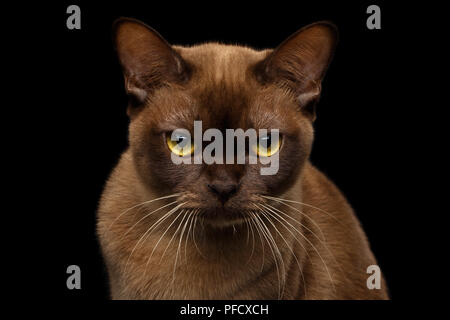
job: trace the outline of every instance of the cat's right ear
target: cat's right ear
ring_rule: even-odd
[[[332,23],[325,21],[321,21],[309,25],[301,29],[292,35],[282,43],[263,60],[256,65],[255,70],[256,75],[259,81],[263,83],[277,83],[283,87],[294,93],[301,110],[314,121],[315,117],[315,104],[320,95],[321,89],[321,82],[330,63],[338,40],[338,34],[336,26]]]
[[[129,116],[135,106],[142,106],[148,97],[152,90],[167,83],[174,82],[182,82],[186,81],[189,75],[189,69],[186,63],[181,57],[159,33],[140,21],[129,18],[120,18],[114,22],[112,31],[114,44],[125,76],[125,88],[130,98],[131,105],[128,110]]]

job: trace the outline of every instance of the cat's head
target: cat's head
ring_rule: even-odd
[[[155,31],[141,22],[131,19],[122,18],[115,22],[113,30],[115,44],[125,77],[125,87],[130,99],[127,112],[130,117],[129,141],[134,163],[141,183],[158,195],[179,193],[179,203],[185,203],[183,208],[200,209],[205,218],[213,224],[226,224],[238,221],[247,210],[252,210],[262,195],[278,195],[287,191],[295,184],[310,153],[313,137],[312,123],[315,118],[315,105],[319,97],[323,77],[332,57],[337,40],[336,28],[328,22],[321,22],[310,25],[295,33],[274,50],[257,51],[246,47],[210,43],[189,47],[171,46]],[[247,145],[248,151],[254,150],[259,157],[267,160],[274,156],[278,160],[276,174],[262,176],[260,168],[266,166],[259,162],[255,164],[209,164],[205,163],[175,164],[173,160],[174,152],[185,158],[193,158],[198,145],[188,150],[177,148],[177,142],[185,141],[187,136],[178,136],[174,143],[171,139],[174,130],[185,129],[194,137],[194,121],[201,121],[203,132],[210,128],[218,129],[226,138],[225,129],[269,129],[264,145],[261,136],[253,147]],[[279,129],[279,140],[276,146],[271,140],[270,129]],[[202,142],[200,148],[205,148],[209,142]]]

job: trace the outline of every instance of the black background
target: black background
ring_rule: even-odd
[[[404,208],[405,189],[408,185],[408,164],[401,156],[405,148],[402,121],[407,121],[406,105],[399,102],[401,70],[405,57],[399,53],[406,38],[402,35],[401,9],[380,1],[329,2],[318,1],[254,3],[248,2],[167,3],[130,1],[114,4],[106,2],[63,1],[46,7],[46,29],[37,30],[41,38],[35,39],[37,50],[46,58],[39,62],[42,70],[40,74],[48,95],[45,109],[39,111],[39,116],[45,118],[42,130],[46,135],[46,158],[42,161],[45,183],[40,200],[45,206],[45,216],[39,222],[45,224],[39,235],[45,242],[39,256],[45,265],[45,292],[55,299],[108,299],[106,275],[95,233],[95,213],[105,180],[127,144],[126,98],[123,86],[123,78],[111,41],[111,24],[119,16],[138,18],[153,27],[172,44],[188,45],[210,41],[243,44],[258,48],[272,48],[301,27],[319,20],[330,20],[336,24],[340,33],[340,40],[332,63],[324,80],[322,97],[318,106],[312,162],[332,179],[348,198],[363,226],[379,264],[385,274],[392,299],[397,300],[411,295],[405,247],[406,239],[403,226],[405,219],[413,219],[415,213]],[[382,30],[366,29],[366,7],[371,4],[379,4],[382,14]],[[66,289],[66,267],[72,264],[79,265],[82,271],[82,290]],[[81,30],[67,30],[66,25],[66,7],[77,3],[81,9]]]

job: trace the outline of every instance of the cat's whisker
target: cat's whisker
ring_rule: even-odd
[[[184,221],[188,214],[189,210],[182,209],[182,213],[184,212],[182,219],[179,222],[177,227],[175,231],[170,239],[168,244],[167,245],[160,258],[159,264],[161,263],[167,251],[170,246],[176,235],[180,229]],[[168,230],[170,228],[169,226]]]
[[[344,272],[340,264],[335,257],[332,252],[328,247],[326,244],[326,240],[324,238],[323,241],[318,237],[315,233],[306,226],[300,222],[296,220],[286,213],[268,204],[266,204],[266,205],[274,210],[275,210],[284,216],[289,218],[296,222],[302,227],[309,231],[323,246],[327,251],[333,259],[338,267],[339,267],[342,273],[344,274]],[[269,210],[273,212],[273,211],[268,208],[263,204],[260,205],[264,207],[265,207]],[[286,220],[281,217],[280,218],[287,222]],[[319,229],[320,231],[320,226]]]
[[[179,203],[179,201],[175,201],[173,202],[172,202],[156,209],[147,214],[130,227],[127,231],[122,237],[122,239],[131,231],[141,222],[145,219],[150,216],[156,212],[169,206],[174,204]]]
[[[273,236],[266,224],[260,216],[258,214],[257,218],[260,220],[262,225],[265,230],[267,235],[268,235],[269,239],[268,239],[272,244],[273,249],[278,259],[280,276],[281,284],[279,296],[279,299],[283,299],[282,298],[284,294],[286,278],[286,270],[283,258],[278,246],[278,245],[273,237]]]
[[[346,228],[346,226],[340,221],[330,213],[322,209],[312,205],[303,202],[286,199],[276,197],[266,196],[261,197],[272,200],[280,203],[295,210],[300,213],[308,217],[311,221],[315,221],[303,212],[287,203],[293,203],[303,205],[317,210],[324,213],[328,216],[332,218],[337,222],[343,227]],[[315,236],[328,252],[331,256],[343,274],[345,274],[340,264],[326,244],[313,232],[306,227],[305,228],[309,231]],[[329,270],[321,256],[320,257],[321,259],[325,266],[326,266],[327,272],[333,285],[335,291],[334,281],[333,283]],[[292,219],[289,215],[271,206],[274,209],[278,211],[288,217]],[[322,235],[325,241],[325,237],[320,227],[318,228]],[[314,246],[312,246],[317,253],[319,252]],[[299,232],[296,228],[293,229]],[[306,239],[302,233],[301,235]],[[316,223],[314,224],[319,226]]]
[[[275,256],[270,243],[269,242],[265,233],[261,225],[261,223],[257,218],[257,214],[252,210],[250,213],[253,219],[251,220],[253,221],[258,232],[261,238],[261,243],[263,248],[265,247],[265,243],[267,243],[268,244],[274,258],[274,261],[276,265],[277,271],[278,281],[280,281],[278,270],[278,265],[276,262]],[[262,266],[261,273],[263,270],[264,264],[262,264]]]
[[[150,235],[151,231],[155,229],[168,218],[179,208],[185,203],[182,203],[169,211],[156,221],[153,225],[148,228],[146,232],[142,235],[133,248],[126,262],[124,272],[126,272],[128,265],[133,254],[136,249],[143,239],[148,237]]]
[[[196,248],[199,254],[205,259],[207,258],[203,255],[203,254],[199,248],[197,244],[195,234],[196,236],[196,232],[195,232],[199,216],[198,213],[195,217],[193,229],[192,233],[193,235],[193,241]]]
[[[270,211],[272,211],[274,210],[282,214],[286,217],[290,219],[294,222],[295,222],[315,236],[319,241],[322,241],[312,230],[302,223],[279,209],[268,204],[265,204],[261,203],[261,206]],[[323,239],[325,240],[325,238],[322,231],[321,230],[320,226],[316,225],[316,226],[321,234]],[[299,211],[301,214],[303,213]],[[295,208],[294,208],[292,209],[297,209]]]
[[[193,222],[198,211],[198,209],[196,209],[191,215],[191,217],[187,234],[185,241],[184,250],[185,262],[187,265],[187,245],[190,234],[190,233],[192,229]]]
[[[251,230],[252,236],[252,248],[251,253],[248,260],[247,259],[246,266],[250,262],[253,256],[255,248],[255,237],[252,224],[251,225],[250,219],[252,218],[248,217],[245,217],[245,219],[248,229],[249,227],[248,232],[249,234]]]
[[[284,262],[283,255],[282,255],[277,242],[275,240],[272,234],[266,224],[263,222],[263,225],[267,231],[270,236],[271,240],[274,245],[274,249],[275,249],[278,255],[281,267],[280,271],[282,276],[281,275],[282,281],[282,290],[280,296],[280,300],[283,297],[285,288],[286,280],[286,276],[287,270]],[[263,221],[261,217],[261,221]],[[270,219],[269,222],[271,223]]]
[[[323,240],[325,240],[326,239],[324,234],[322,230],[315,220],[305,213],[299,210],[299,209],[289,205],[290,204],[283,204],[298,212],[307,218],[308,218],[309,222],[310,220],[318,230],[320,233]],[[308,231],[313,232],[310,230],[295,219],[288,215],[287,215],[291,220],[302,225],[302,227],[305,227]],[[282,212],[282,211],[277,208],[272,206],[267,203],[266,205],[277,211]],[[272,200],[275,201],[277,200]]]
[[[147,205],[153,202],[170,198],[176,197],[182,194],[180,193],[177,193],[173,194],[165,196],[150,200],[145,201],[141,203],[135,205],[127,209],[117,216],[109,226],[107,230],[109,231],[114,224],[117,220],[128,212],[132,210],[141,206]]]
[[[173,270],[172,281],[172,285],[174,282],[175,278],[175,274],[178,260],[178,256],[179,254],[182,241],[184,233],[188,224],[189,220],[192,219],[192,215],[193,209],[189,210],[186,212],[187,218],[181,231],[180,237],[176,253],[176,255]]]
[[[307,237],[291,224],[286,220],[283,220],[287,223],[305,239],[305,240],[313,249],[317,254],[322,262],[325,268],[331,283],[333,287],[334,291],[336,291],[333,279],[332,278],[327,265],[317,249],[313,244]],[[281,218],[282,217],[275,212],[272,212],[276,215],[277,215]]]
[[[267,242],[272,253],[277,271],[278,280],[279,288],[279,299],[281,299],[284,290],[285,280],[284,275],[285,277],[284,270],[282,267],[282,263],[283,261],[280,253],[272,236],[270,232],[264,222],[257,214],[253,213],[255,218],[255,222],[259,224],[261,231]],[[283,270],[280,270],[281,267]],[[284,263],[283,266],[284,267]]]
[[[250,238],[250,232],[248,222],[246,218],[245,217],[243,218],[247,232],[246,243],[246,245],[248,245]]]
[[[310,262],[312,265],[312,260],[310,255],[308,251],[303,244],[293,232],[285,225],[287,224],[293,228],[293,229],[299,233],[301,232],[295,227],[286,220],[283,217],[279,216],[285,223],[284,223],[280,220],[274,215],[269,212],[265,211],[281,224],[294,238],[297,242],[302,248]],[[285,214],[283,215],[289,216],[285,213],[280,211],[279,212]]]
[[[346,227],[344,224],[333,215],[330,213],[318,207],[302,202],[286,199],[276,197],[261,195],[261,197],[272,200],[277,201],[285,205],[287,205],[286,202],[291,203],[299,204],[301,205],[315,209],[327,215],[339,223],[341,226]]]
[[[249,210],[250,218],[250,222],[255,228],[258,233],[260,239],[262,251],[262,260],[260,273],[262,273],[264,268],[265,262],[265,247],[262,235],[258,225],[255,221],[255,219],[254,214],[250,211]]]
[[[260,209],[260,213],[264,215],[269,222],[274,228],[275,230],[280,236],[293,256],[296,261],[299,270],[302,278],[304,291],[305,293],[305,299],[307,295],[306,290],[306,284],[302,268],[298,259],[298,258],[294,252],[292,247],[289,244],[285,238],[272,221],[271,221],[270,217],[274,217],[269,212],[261,208]],[[285,226],[280,221],[279,221],[281,225]],[[257,206],[257,203],[253,205]]]
[[[144,271],[144,276],[145,276],[148,265],[155,251],[159,244],[173,224],[175,223],[182,213],[183,213],[184,209],[181,210],[181,211],[174,219],[166,229],[157,242],[154,247],[146,263],[146,265]],[[182,205],[186,204],[189,202],[184,202],[176,207],[176,209],[174,212],[179,209]]]

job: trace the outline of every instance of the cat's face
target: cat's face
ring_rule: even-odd
[[[259,202],[261,195],[279,195],[290,189],[297,180],[302,168],[310,153],[313,137],[314,104],[320,94],[320,83],[333,51],[336,36],[334,28],[329,24],[321,23],[300,30],[275,50],[257,51],[244,47],[215,44],[208,44],[187,48],[170,46],[154,31],[134,20],[124,19],[115,23],[116,44],[125,75],[127,90],[131,98],[128,113],[131,119],[130,128],[130,146],[140,181],[158,195],[179,193],[178,201],[185,204],[183,208],[199,209],[206,220],[218,225],[231,224],[240,221],[247,210],[255,209],[254,204]],[[260,168],[268,165],[256,164],[208,164],[204,163],[176,164],[172,161],[173,153],[169,139],[172,132],[180,128],[187,129],[194,137],[194,121],[201,121],[203,133],[210,128],[218,129],[226,136],[225,129],[269,129],[278,129],[280,139],[274,154],[265,154],[265,158],[276,157],[278,166],[275,174],[262,176]],[[193,152],[183,157],[195,157]],[[207,146],[209,142],[203,142],[201,148]]]

